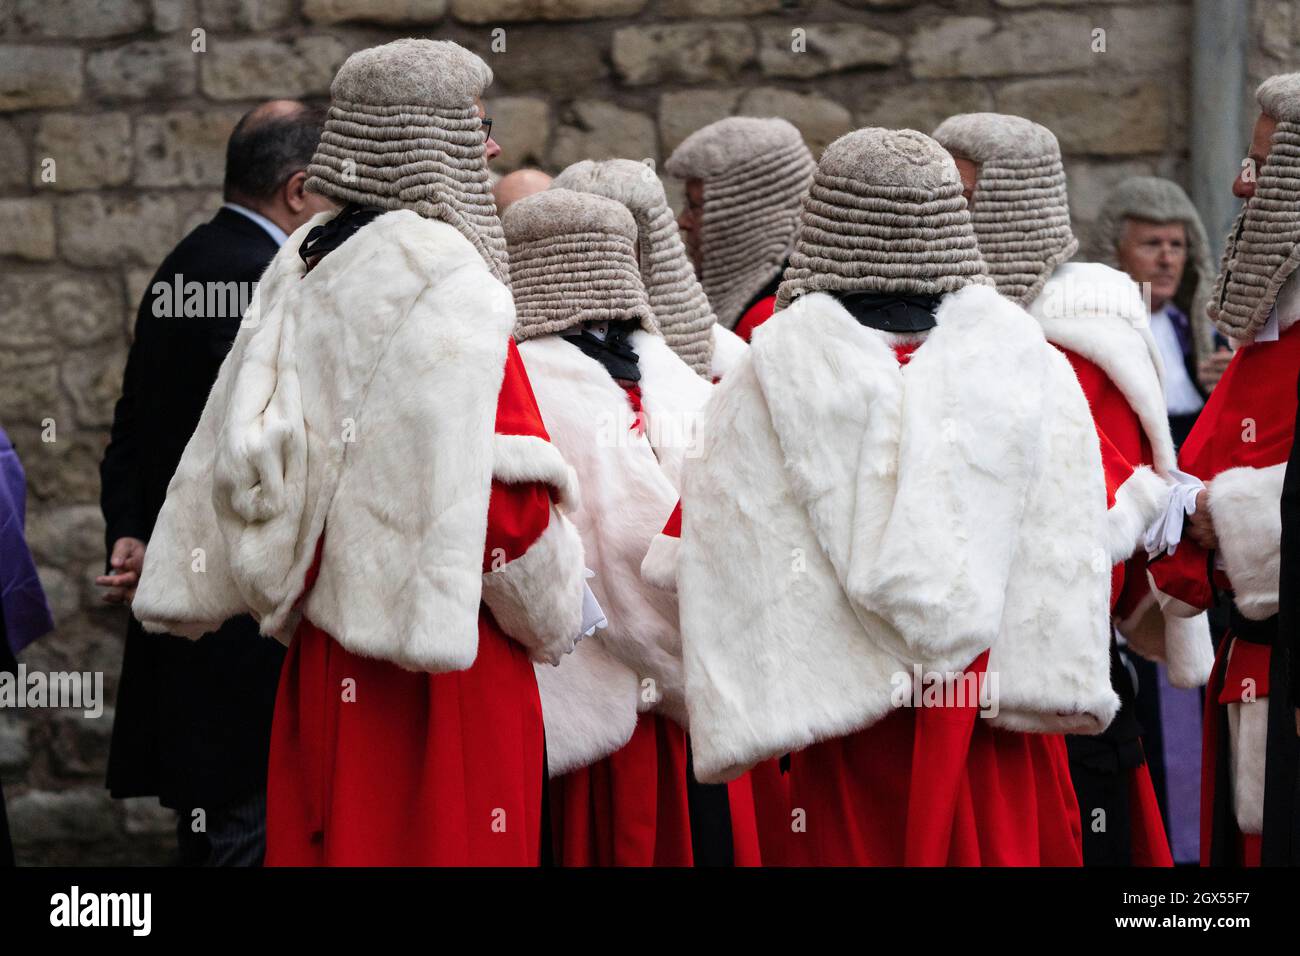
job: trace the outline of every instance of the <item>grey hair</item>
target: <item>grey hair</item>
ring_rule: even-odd
[[[618,202],[596,195],[551,188],[516,201],[504,215],[504,227],[512,263],[513,293],[517,316],[514,336],[518,341],[564,331],[586,321],[601,320],[617,321],[634,320],[649,331],[657,331],[636,260],[637,227],[630,212]]]
[[[1267,157],[1257,176],[1254,195],[1246,201],[1232,225],[1208,310],[1210,317],[1223,334],[1239,341],[1251,341],[1267,320],[1281,288],[1300,263],[1300,147],[1300,72],[1269,77],[1258,89],[1257,98],[1262,110],[1278,121]]]
[[[1056,266],[1071,259],[1079,247],[1071,229],[1065,174],[1056,137],[1049,129],[1021,117],[995,113],[971,113],[952,116],[937,127],[932,135],[948,152],[980,164],[970,210],[980,249],[1000,293],[1025,307],[1037,297]]]
[[[485,158],[486,139],[475,102],[492,79],[492,71],[478,56],[450,41],[404,39],[356,52],[344,62],[331,84],[331,103],[320,143],[309,167],[306,188],[344,203],[359,203],[389,210],[408,208],[425,217],[447,222],[474,244],[495,275],[508,286],[509,272],[505,240],[492,193]]]
[[[571,165],[557,176],[552,187],[597,194],[621,203],[633,214],[638,230],[638,263],[656,323],[671,349],[700,375],[709,376],[712,361],[714,313],[689,261],[663,187],[652,167],[628,158],[599,161],[586,160]]]
[[[1134,176],[1121,181],[1103,202],[1095,230],[1099,241],[1098,260],[1115,268],[1120,268],[1118,252],[1129,219],[1158,223],[1180,223],[1185,227],[1188,246],[1188,259],[1182,280],[1173,300],[1189,317],[1197,356],[1205,356],[1213,350],[1207,313],[1210,289],[1215,279],[1207,236],[1198,212],[1188,196],[1178,184],[1167,179],[1150,176]]]
[[[933,295],[951,293],[973,283],[992,286],[962,194],[962,185],[952,158],[933,139],[917,131],[868,128],[849,133],[830,144],[820,158],[801,218],[793,254],[777,294],[777,310],[785,308],[796,296],[811,292],[867,291]]]
[[[750,301],[781,272],[791,252],[802,204],[812,181],[816,164],[798,129],[782,118],[731,117],[712,123],[688,136],[667,160],[666,170],[678,179],[700,179],[703,184],[703,213],[701,227],[701,282],[720,324],[733,329]]]

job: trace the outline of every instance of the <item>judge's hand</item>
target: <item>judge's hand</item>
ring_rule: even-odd
[[[1225,348],[1221,348],[1200,360],[1197,371],[1198,378],[1203,388],[1208,391],[1213,389],[1222,376],[1233,356],[1233,352]]]
[[[129,604],[133,599],[143,565],[146,546],[144,542],[136,538],[122,537],[115,542],[110,558],[111,573],[99,576],[95,580],[96,585],[107,589],[102,599],[108,604]]]
[[[1190,538],[1198,545],[1207,550],[1217,550],[1218,543],[1208,505],[1208,490],[1201,490],[1196,497],[1196,511],[1187,518],[1187,531]]]

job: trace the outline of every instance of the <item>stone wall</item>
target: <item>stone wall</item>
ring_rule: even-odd
[[[124,612],[103,608],[91,580],[104,563],[97,469],[120,382],[135,306],[153,269],[174,243],[218,206],[225,137],[241,113],[268,96],[325,98],[334,69],[354,50],[406,34],[452,38],[482,53],[497,73],[487,106],[504,149],[499,169],[537,164],[553,171],[581,157],[629,156],[660,161],[693,129],[728,114],[783,115],[798,125],[815,150],[858,125],[910,126],[927,131],[952,112],[993,109],[1023,114],[1052,126],[1065,148],[1077,226],[1084,235],[1104,190],[1129,173],[1152,172],[1181,178],[1186,167],[1190,4],[1173,0],[976,0],[964,3],[893,0],[6,0],[0,10],[0,419],[22,454],[29,478],[29,535],[59,628],[24,655],[31,669],[104,671],[111,701],[120,665]],[[112,711],[95,721],[62,711],[0,712],[0,763],[21,861],[100,863],[166,860],[171,818],[150,800],[113,803],[102,787]],[[1300,17],[1293,2],[1256,1],[1254,71],[1262,74],[1293,64]]]

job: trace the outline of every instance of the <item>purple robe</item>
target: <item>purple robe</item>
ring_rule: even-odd
[[[10,652],[15,655],[54,627],[51,613],[24,536],[26,488],[24,472],[17,455],[4,430],[0,427],[0,610],[3,614],[4,632]]]

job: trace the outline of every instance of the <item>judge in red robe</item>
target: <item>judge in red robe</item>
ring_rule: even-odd
[[[1103,449],[1103,462],[1107,469],[1110,530],[1108,546],[1114,565],[1110,606],[1118,633],[1125,637],[1129,651],[1166,663],[1173,686],[1200,687],[1208,680],[1213,652],[1206,615],[1184,618],[1161,614],[1147,579],[1146,531],[1171,507],[1181,507],[1181,499],[1170,495],[1177,472],[1155,348],[1145,323],[1146,311],[1137,286],[1125,275],[1100,264],[1070,263],[1057,266],[1029,310],[1041,323],[1047,338],[1068,357],[1088,398]],[[1141,729],[1136,718],[1135,688],[1117,646],[1112,642],[1112,681],[1123,704],[1115,720],[1102,736],[1070,738],[1072,774],[1084,811],[1086,860],[1100,864],[1172,866],[1173,861],[1145,755]]]
[[[1068,262],[1076,251],[1059,144],[1050,129],[1019,116],[973,112],[949,117],[934,132],[958,164],[977,237],[1001,293],[1029,310],[1041,323],[1048,340],[1066,354],[1090,403],[1096,428],[1110,463],[1108,558],[1116,563],[1110,608],[1119,619],[1144,617],[1152,604],[1141,557],[1132,557],[1150,525],[1166,510],[1174,461],[1155,346],[1146,328],[1149,319],[1136,285],[1126,276],[1104,265]],[[1072,777],[1083,809],[1085,862],[1090,865],[1171,864],[1168,842],[1152,788],[1136,712],[1137,692],[1117,643],[1110,647],[1112,683],[1122,703],[1119,713],[1101,735],[1069,737]],[[1186,677],[1173,660],[1176,682],[1194,687],[1208,676],[1208,627],[1203,616],[1193,623],[1174,618],[1170,643],[1177,652],[1192,644],[1199,653],[1196,672]],[[1152,633],[1150,655],[1164,658],[1165,624],[1157,612],[1146,626]]]
[[[562,511],[575,496],[570,469],[547,439],[524,369],[509,337],[514,318],[500,226],[472,228],[464,213],[486,192],[485,136],[450,136],[447,124],[480,131],[476,98],[491,75],[481,60],[452,43],[408,40],[354,54],[335,78],[331,115],[307,186],[347,204],[297,230],[269,266],[175,475],[157,524],[133,609],[146,628],[198,637],[237,612],[253,613],[263,633],[289,645],[274,717],[268,785],[268,865],[537,865],[541,858],[544,737],[532,660],[554,661],[573,649],[583,611],[582,543]],[[358,174],[346,147],[369,122],[377,130],[396,112],[426,124],[409,135],[462,153],[460,194],[441,177],[409,196],[413,208],[401,208],[380,182]],[[377,133],[366,161],[385,154],[398,177],[410,155]],[[412,63],[445,82],[432,86],[411,80]]]
[[[1300,144],[1300,73],[1266,79],[1257,92],[1261,112],[1254,129],[1249,159],[1233,188],[1245,202],[1226,247],[1208,315],[1239,347],[1180,451],[1180,467],[1205,481],[1178,551],[1150,567],[1167,607],[1189,613],[1212,604],[1216,592],[1230,594],[1229,633],[1221,645],[1207,693],[1204,727],[1201,832],[1203,865],[1259,864],[1263,855],[1265,778],[1270,764],[1296,764],[1297,742],[1283,733],[1269,738],[1270,667],[1278,630],[1282,487],[1294,435],[1297,375],[1300,371],[1300,286],[1294,270],[1300,258],[1300,216],[1292,214],[1300,198],[1300,178],[1295,175],[1292,157]]]
[[[700,454],[684,470],[678,570],[688,709],[700,778],[727,780],[762,761],[790,753],[791,858],[806,864],[931,865],[1079,865],[1081,833],[1061,733],[1101,731],[1118,706],[1107,675],[1109,562],[1096,562],[1106,534],[1106,498],[1099,451],[1085,398],[1065,358],[1048,345],[1031,317],[994,293],[978,252],[953,161],[934,141],[914,131],[861,130],[831,144],[821,158],[774,318],[759,329],[747,357],[721,381],[706,411]]]

